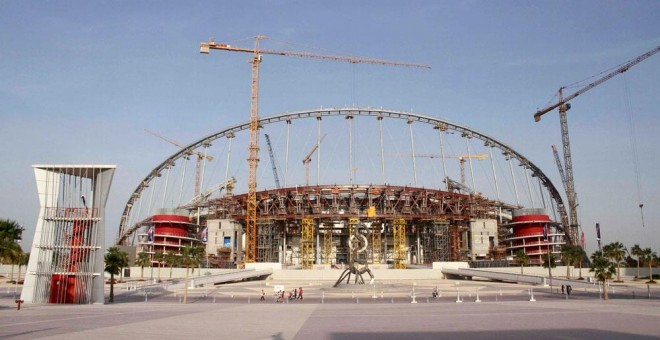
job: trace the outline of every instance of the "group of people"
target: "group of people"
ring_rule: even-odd
[[[297,289],[294,288],[291,292],[290,290],[289,293],[288,300],[302,300],[303,298],[303,290],[301,286]],[[275,294],[276,298],[276,302],[281,303],[285,301],[285,294],[284,290],[280,290]],[[263,289],[261,290],[262,294],[260,300],[261,301],[265,301],[265,293]]]
[[[561,288],[561,292],[563,296],[565,289],[568,296],[569,294],[570,296],[572,289],[571,285],[565,285],[567,286],[562,285]]]

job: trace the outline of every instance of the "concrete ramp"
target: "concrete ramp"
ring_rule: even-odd
[[[259,278],[264,278],[272,274],[273,270],[269,268],[257,270],[253,269],[236,270],[235,271],[209,275],[195,276],[189,278],[189,287],[194,287],[206,285],[240,281]],[[174,289],[183,289],[186,281],[182,279],[177,282],[164,287],[169,290]]]
[[[525,275],[519,274],[505,273],[487,270],[477,269],[455,269],[443,268],[442,273],[448,278],[456,277],[471,278],[475,277],[488,279],[496,281],[531,284],[534,285],[550,285],[555,286],[566,285],[570,285],[574,288],[591,288],[598,287],[598,282],[588,282],[584,280],[569,280],[561,278],[550,278],[543,276]]]

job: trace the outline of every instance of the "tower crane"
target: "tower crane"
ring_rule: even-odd
[[[306,182],[306,186],[309,186],[309,165],[311,161],[311,158],[314,153],[318,148],[325,137],[326,135],[325,133],[320,139],[319,141],[302,161],[305,167]]]
[[[464,155],[444,155],[444,158],[454,158],[459,159],[461,180],[461,184],[465,185],[465,163],[467,159],[472,159],[483,160],[489,157],[483,154],[475,155],[468,155],[462,154]],[[415,154],[415,157],[428,158],[442,158],[443,156],[439,154]],[[410,157],[413,155],[404,153],[402,154],[393,154],[391,155],[406,157]]]
[[[273,174],[277,190],[278,189],[282,188],[281,187],[277,170],[276,164],[272,147],[269,136],[268,134],[264,134],[267,144],[269,155],[272,167]]]
[[[635,58],[630,60],[606,75],[583,87],[575,92],[564,97],[563,91],[567,88],[562,86],[558,91],[558,102],[539,110],[533,115],[536,122],[540,121],[543,115],[557,108],[559,113],[562,139],[565,173],[565,187],[569,208],[569,226],[565,226],[566,235],[570,244],[578,244],[578,233],[577,198],[574,185],[573,172],[567,117],[567,112],[571,107],[569,101],[601,84],[617,75],[628,71],[631,67],[652,56],[660,51],[660,45],[653,49]],[[644,206],[640,204],[640,209]]]
[[[187,155],[193,154],[197,155],[196,169],[195,186],[195,197],[198,197],[201,193],[201,164],[204,159],[211,161],[213,160],[213,157],[195,150],[187,151]],[[173,140],[148,129],[145,129],[145,131],[157,137],[178,147],[184,150],[185,146]]]
[[[291,56],[305,58],[313,58],[334,61],[341,61],[355,64],[362,63],[422,68],[431,68],[427,65],[393,62],[377,59],[323,55],[294,51],[280,51],[260,49],[260,41],[267,38],[263,35],[256,35],[253,49],[231,46],[227,44],[216,43],[213,39],[200,43],[200,53],[209,54],[211,49],[237,52],[252,53],[251,99],[250,114],[250,137],[248,163],[249,172],[248,179],[248,191],[246,213],[246,240],[245,263],[256,262],[257,232],[257,208],[256,189],[257,185],[256,172],[259,159],[258,154],[259,150],[258,135],[258,119],[259,67],[262,60],[262,55],[266,54],[270,55]]]

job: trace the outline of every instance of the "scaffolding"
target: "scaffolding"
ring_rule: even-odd
[[[331,256],[332,252],[332,236],[334,224],[324,224],[323,239],[323,258],[324,264],[332,264],[332,260]]]
[[[274,251],[278,248],[274,246],[274,227],[272,219],[257,219],[257,247],[256,262],[275,262],[274,260],[275,256]]]
[[[314,263],[315,257],[314,241],[315,237],[314,232],[314,222],[312,218],[302,218],[302,230],[300,244],[301,242],[301,261],[302,269],[312,269]]]
[[[406,223],[405,219],[401,218],[394,218],[393,221],[393,253],[394,269],[406,269],[406,230],[405,232]]]
[[[371,260],[373,264],[378,264],[382,263],[382,248],[381,231],[383,224],[380,222],[373,222],[371,225],[371,246],[370,248]]]
[[[431,238],[433,241],[433,251],[432,258],[434,262],[442,262],[451,261],[451,239],[449,231],[449,223],[444,220],[437,220],[433,222],[431,236]]]

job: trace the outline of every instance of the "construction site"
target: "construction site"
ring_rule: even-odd
[[[153,257],[158,252],[180,253],[185,246],[204,246],[208,267],[241,268],[248,263],[274,263],[308,269],[318,266],[385,264],[395,269],[446,261],[494,262],[506,265],[520,249],[530,256],[531,264],[541,264],[543,254],[553,253],[558,256],[563,244],[580,245],[576,194],[574,188],[566,112],[570,107],[568,101],[613,77],[658,52],[656,48],[630,61],[572,94],[566,94],[560,88],[557,102],[537,112],[534,117],[538,122],[543,114],[558,108],[562,128],[563,164],[556,147],[552,147],[565,192],[566,204],[557,188],[544,173],[527,158],[503,142],[480,132],[436,117],[393,110],[353,107],[301,111],[261,118],[258,111],[259,70],[263,54],[417,69],[410,71],[421,72],[431,66],[381,60],[262,49],[259,44],[266,37],[256,36],[253,48],[236,47],[211,41],[200,43],[200,53],[209,54],[213,50],[251,54],[252,74],[251,110],[249,122],[228,127],[185,146],[153,131],[148,132],[178,148],[176,152],[152,170],[138,186],[126,204],[116,244],[133,247]],[[240,151],[247,150],[247,164],[232,160],[232,143],[236,139]],[[209,176],[209,163],[223,161],[225,170]],[[290,160],[296,152],[302,160],[302,167],[289,167]],[[369,163],[369,170],[358,172],[358,162]],[[270,168],[262,160],[259,172],[257,167],[267,152]],[[186,177],[186,168],[195,173],[194,180]],[[275,160],[285,154],[284,168]],[[474,176],[477,165],[481,167],[483,176]],[[279,136],[273,143],[270,136]]]
[[[257,36],[251,49],[208,41],[200,44],[200,53],[209,55],[212,50],[250,54],[252,71],[249,121],[221,129],[186,145],[151,130],[147,132],[177,148],[175,152],[152,169],[137,186],[124,206],[116,242],[133,257],[146,252],[153,268],[165,266],[164,255],[181,256],[187,248],[202,248],[205,268],[240,269],[256,264],[295,270],[346,269],[336,284],[353,274],[363,282],[362,273],[372,276],[369,265],[384,269],[430,268],[435,262],[469,262],[472,267],[509,266],[520,251],[528,256],[530,265],[539,265],[553,254],[559,259],[563,244],[583,245],[578,216],[566,115],[571,100],[660,51],[659,46],[570,94],[560,88],[557,102],[536,112],[535,119],[558,108],[561,124],[563,164],[556,147],[551,147],[562,180],[563,196],[547,175],[528,158],[498,138],[433,115],[371,107],[350,107],[304,110],[263,117],[259,115],[259,71],[263,55],[320,59],[324,61],[412,68],[411,72],[422,72],[431,66],[372,59],[323,55],[301,52],[260,49],[263,36]],[[37,250],[42,262],[54,258],[49,270],[41,270],[33,300],[82,304],[91,301],[88,283],[94,275],[82,277],[74,272],[81,266],[97,268],[101,255],[96,251],[104,239],[94,236],[103,232],[102,202],[93,197],[105,197],[95,183],[102,180],[109,186],[112,175],[102,178],[97,175],[114,167],[40,166],[42,205],[52,214],[43,214],[40,222],[44,230],[57,230],[57,237],[46,236]],[[88,209],[85,197],[96,205]]]

